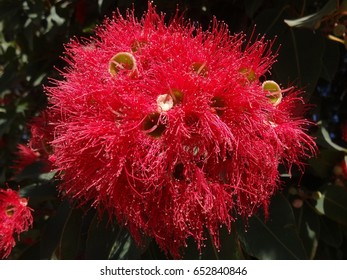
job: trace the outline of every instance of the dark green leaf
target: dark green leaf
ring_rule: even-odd
[[[236,224],[235,223],[232,227],[231,233],[227,233],[229,232],[224,228],[221,229],[220,234],[220,239],[221,247],[219,252],[218,253],[218,259],[234,259],[236,260],[245,259],[241,246],[237,230]]]
[[[55,254],[58,259],[76,259],[78,256],[81,239],[81,231],[83,219],[83,212],[78,209],[72,209],[69,214],[63,228],[61,235]]]
[[[245,6],[245,10],[246,14],[249,18],[253,18],[254,15],[261,6],[262,6],[263,2],[262,0],[245,0],[244,2]]]
[[[249,224],[247,226],[241,222],[238,223],[238,233],[246,253],[259,259],[307,259],[307,255],[296,228],[294,215],[290,204],[284,197],[284,196],[280,194],[273,197],[270,207],[269,218],[267,221],[260,215],[255,215],[249,219]]]
[[[341,152],[336,151],[328,149],[329,150],[323,149],[321,149],[317,157],[308,160],[309,166],[309,168],[314,175],[318,177],[323,179],[327,179],[331,174],[332,170],[334,166],[341,158]]]
[[[56,258],[54,253],[57,246],[61,238],[61,234],[64,228],[66,220],[69,216],[71,209],[68,201],[64,201],[58,208],[54,216],[53,216],[48,220],[41,238],[40,247],[40,259],[52,259]]]
[[[338,224],[323,216],[320,217],[321,230],[320,239],[326,243],[326,244],[335,248],[337,248],[341,245],[343,238],[342,230]]]
[[[322,65],[322,61],[316,57],[323,57],[324,47],[324,39],[321,35],[316,34],[309,30],[303,29],[287,29],[287,31],[279,38],[281,45],[278,62],[274,66],[273,72],[277,80],[285,85],[297,80],[298,86],[303,87],[306,92],[312,93],[320,76]]]
[[[39,242],[37,242],[31,246],[21,253],[18,257],[18,259],[23,260],[39,260],[40,258],[39,251],[40,253],[40,246]]]
[[[18,183],[19,182],[26,179],[34,179],[38,177],[41,174],[44,167],[44,163],[42,161],[38,161],[26,166],[19,174],[15,176],[14,181],[15,179]]]
[[[218,250],[214,245],[211,238],[207,238],[203,247],[200,252],[196,247],[196,243],[191,239],[188,240],[188,244],[187,248],[183,254],[184,259],[191,259],[189,260],[196,259],[217,260],[222,259],[226,260],[227,259],[245,259],[242,251],[240,242],[238,238],[237,232],[236,225],[234,225],[230,234],[227,229],[223,226],[220,230],[220,249]]]
[[[99,221],[98,216],[96,214],[90,226],[88,233],[86,248],[86,259],[138,259],[140,251],[136,246],[135,243],[129,233],[126,229],[117,225],[113,223],[106,217]]]
[[[43,200],[47,200],[49,199],[56,198],[58,193],[56,188],[53,184],[49,184],[45,183],[46,184],[34,184],[23,187],[20,188],[20,196],[23,197],[28,197],[31,199],[37,199],[39,198]]]
[[[281,10],[277,8],[269,8],[263,10],[257,15],[255,19],[256,27],[256,31],[265,34],[271,38],[275,36],[280,36],[289,28],[283,23],[285,8],[281,9]],[[253,26],[252,29],[253,31]]]
[[[256,31],[267,34],[271,38],[275,36],[277,37],[276,43],[280,45],[278,59],[273,68],[273,79],[285,86],[293,82],[297,85],[303,88],[307,92],[312,93],[321,73],[322,65],[322,60],[316,57],[323,57],[325,39],[318,34],[306,29],[293,29],[287,26],[283,20],[290,10],[290,5],[286,4],[281,8],[269,8],[262,10],[255,19],[257,26]],[[277,48],[274,45],[273,49]]]
[[[295,208],[293,209],[296,219],[297,226],[301,238],[309,259],[314,259],[315,254],[317,249],[320,232],[320,222],[319,217],[316,212],[310,208],[306,203],[301,208],[297,209]]]
[[[324,54],[322,58],[322,70],[320,76],[324,79],[330,82],[332,82],[333,78],[334,78],[337,71],[339,65],[340,55],[340,49],[338,43],[334,42],[330,40],[325,40],[325,47]]]
[[[141,259],[148,260],[146,259],[151,260],[166,259],[167,257],[165,254],[159,247],[154,240],[148,240],[148,244],[146,247],[146,248],[141,255]],[[183,258],[188,259],[196,259],[199,257],[196,257],[196,253],[193,249],[193,247],[191,247],[191,250],[187,250],[187,256],[185,255],[182,256]],[[194,252],[192,255],[191,252]]]
[[[116,7],[116,2],[112,0],[100,0],[102,1],[98,1],[98,9],[100,14],[102,15],[106,13],[107,11],[113,9],[111,8],[112,6],[115,11]],[[118,2],[120,2],[119,0]]]
[[[321,195],[315,203],[315,209],[320,213],[337,222],[342,224],[347,225],[347,193],[346,189],[338,186],[327,184],[320,188]]]

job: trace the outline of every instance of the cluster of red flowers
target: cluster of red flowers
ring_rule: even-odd
[[[28,145],[19,144],[17,148],[17,157],[14,164],[13,168],[16,174],[22,172],[26,168],[31,165],[35,163],[41,163],[40,170],[42,172],[47,172],[52,169],[51,162],[49,158],[50,150],[50,146],[46,144],[50,141],[45,137],[50,134],[48,132],[46,116],[43,112],[39,117],[35,118],[30,125],[31,131],[33,137],[29,141]]]
[[[33,220],[31,213],[31,209],[27,205],[28,201],[25,198],[21,198],[17,192],[13,190],[9,189],[0,189],[0,258],[7,258],[11,252],[12,249],[15,244],[15,240],[14,236],[16,233],[18,237],[21,232],[28,230],[31,227]]]
[[[175,257],[180,256],[188,238],[192,237],[200,249],[209,233],[215,245],[219,247],[219,230],[223,225],[230,229],[232,222],[239,216],[246,218],[262,207],[267,211],[271,196],[280,186],[278,167],[281,163],[289,169],[294,164],[302,166],[302,159],[312,155],[315,150],[314,141],[304,132],[308,122],[301,118],[298,108],[304,108],[303,100],[294,88],[284,90],[274,81],[261,82],[276,59],[271,52],[272,42],[259,37],[254,43],[245,43],[245,36],[241,34],[231,36],[226,26],[213,20],[209,31],[203,31],[193,23],[187,23],[179,16],[174,17],[169,24],[165,24],[163,15],[158,15],[150,4],[149,9],[139,21],[130,10],[124,18],[118,13],[96,30],[97,37],[81,42],[75,39],[67,45],[65,58],[69,66],[62,73],[63,79],[46,88],[50,101],[47,112],[54,163],[63,181],[60,192],[82,204],[90,203],[95,207],[116,217],[119,223],[127,226],[135,239],[140,243],[144,235],[152,237],[163,250]]]

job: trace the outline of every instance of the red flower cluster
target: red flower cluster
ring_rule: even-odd
[[[46,89],[50,99],[50,105],[47,111],[49,123],[51,127],[52,148],[56,166],[64,182],[61,188],[62,193],[78,201],[82,204],[89,202],[95,207],[116,216],[118,221],[129,228],[134,238],[140,243],[144,234],[154,238],[161,248],[174,257],[179,257],[188,237],[194,238],[199,249],[204,243],[207,232],[212,236],[215,246],[219,247],[219,228],[224,225],[229,229],[238,215],[248,218],[261,206],[267,211],[270,198],[279,187],[278,165],[283,164],[290,169],[293,164],[302,166],[301,159],[312,155],[315,150],[315,143],[304,131],[308,123],[298,113],[298,107],[304,107],[298,91],[292,88],[283,90],[273,81],[260,82],[273,64],[275,56],[270,53],[271,43],[260,37],[253,43],[245,44],[245,36],[241,34],[231,36],[226,26],[215,21],[207,32],[177,16],[168,24],[164,24],[164,15],[158,15],[150,4],[147,13],[138,21],[130,11],[125,18],[118,14],[98,28],[96,37],[82,42],[75,40],[68,44],[66,57],[69,67],[62,71],[63,80]]]
[[[21,144],[18,145],[17,149],[17,157],[14,164],[13,168],[17,174],[23,171],[27,167],[37,162],[41,162],[41,172],[47,172],[51,170],[51,163],[49,158],[50,148],[47,144],[50,140],[45,137],[49,134],[49,127],[47,124],[47,117],[44,113],[37,117],[31,122],[30,126],[32,137],[29,142],[28,146]]]
[[[27,199],[21,198],[17,192],[10,189],[5,190],[0,188],[0,258],[7,258],[11,252],[12,249],[15,244],[14,236],[16,233],[18,237],[21,232],[28,230],[31,227],[33,220],[31,213],[31,209],[27,205]]]

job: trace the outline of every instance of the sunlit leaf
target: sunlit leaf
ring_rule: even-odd
[[[320,22],[322,18],[329,15],[335,11],[336,11],[337,7],[337,2],[339,1],[333,0],[329,0],[323,7],[322,9],[315,13],[297,19],[291,20],[284,20],[284,21],[288,26],[293,27],[304,27],[312,29],[315,29],[319,27]]]
[[[38,176],[38,180],[39,179],[43,181],[48,181],[52,180],[55,176],[56,175],[56,171],[51,171],[53,172],[42,173]]]
[[[329,133],[326,128],[322,125],[321,128],[321,132],[326,142],[327,143],[333,148],[338,151],[347,153],[347,148],[345,148],[336,144],[332,141],[330,136]]]

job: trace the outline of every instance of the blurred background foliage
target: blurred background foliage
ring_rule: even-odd
[[[304,174],[295,169],[291,175],[283,174],[283,191],[275,196],[272,201],[269,220],[265,221],[261,213],[252,217],[246,225],[238,220],[230,234],[222,228],[221,235],[221,250],[217,251],[208,240],[201,255],[192,244],[185,249],[183,258],[190,259],[347,259],[347,61],[346,48],[347,0],[329,0],[191,0],[171,1],[155,0],[154,4],[169,17],[175,13],[177,7],[194,21],[199,21],[203,28],[207,28],[213,16],[229,25],[230,33],[265,34],[268,39],[277,38],[273,50],[278,50],[278,61],[272,69],[272,79],[286,86],[295,85],[306,90],[305,96],[313,106],[307,116],[315,124],[309,132],[315,136],[319,149],[319,155],[308,162]],[[49,78],[60,79],[58,70],[66,65],[63,59],[64,45],[73,37],[90,37],[93,33],[93,28],[118,8],[124,14],[127,8],[135,7],[136,15],[140,17],[147,8],[147,1],[111,0],[0,0],[0,187],[21,188],[21,195],[29,197],[29,206],[34,209],[34,227],[22,235],[9,258],[16,259],[160,259],[167,258],[150,239],[143,248],[138,248],[127,231],[106,217],[100,221],[94,210],[76,209],[66,201],[61,199],[56,190],[57,180],[54,173],[42,173],[42,163],[39,159],[18,172],[13,167],[18,156],[18,144],[26,144],[31,135],[27,125],[48,103],[42,86],[49,83]]]

